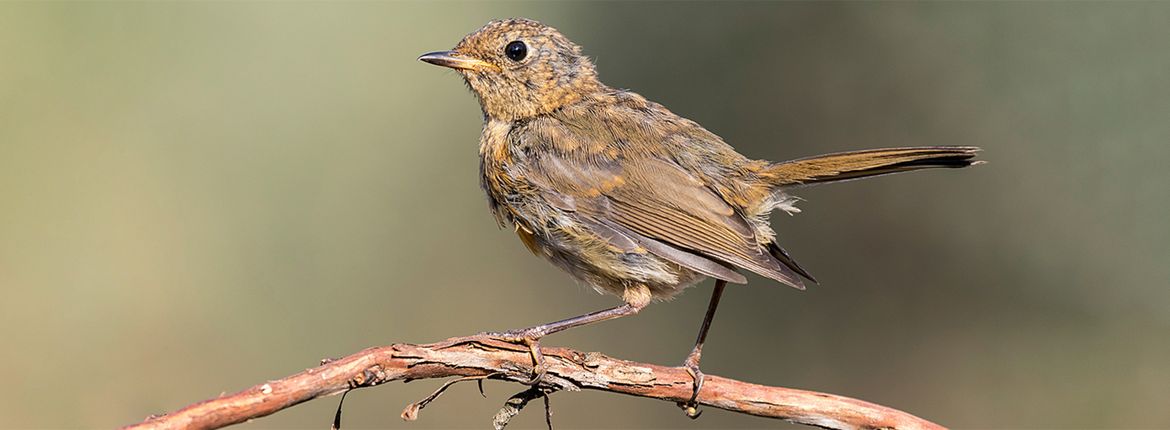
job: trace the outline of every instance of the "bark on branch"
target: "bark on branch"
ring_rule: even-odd
[[[169,414],[151,417],[126,429],[207,429],[218,428],[265,416],[308,400],[394,381],[452,377],[479,377],[520,382],[531,378],[532,362],[526,347],[483,336],[474,336],[425,345],[401,344],[371,348],[282,379],[269,381],[236,393],[196,403]],[[700,404],[725,410],[832,429],[939,429],[943,427],[898,410],[842,396],[788,388],[764,386],[708,375],[697,400]],[[693,380],[684,369],[615,359],[599,353],[589,353],[563,348],[542,348],[547,371],[540,383],[545,392],[591,389],[677,402],[689,400]],[[403,419],[414,419],[420,407],[416,402],[403,411]]]

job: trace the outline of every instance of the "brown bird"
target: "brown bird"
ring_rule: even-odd
[[[465,37],[453,50],[423,54],[419,60],[457,70],[477,97],[485,117],[480,143],[482,183],[491,209],[501,226],[510,222],[526,247],[601,292],[614,294],[626,302],[620,306],[556,322],[499,334],[532,348],[536,383],[544,371],[537,341],[544,336],[573,327],[634,314],[653,301],[670,298],[709,276],[717,281],[695,346],[683,364],[695,378],[693,397],[683,406],[696,417],[695,401],[704,379],[698,365],[705,337],[726,283],[747,283],[738,269],[750,271],[798,289],[805,289],[801,277],[816,281],[778,245],[768,217],[774,209],[797,213],[789,188],[929,168],[958,168],[973,165],[976,147],[919,147],[870,150],[833,154],[777,163],[749,159],[704,128],[631,91],[611,88],[599,81],[594,65],[579,47],[553,28],[528,19],[495,20]]]

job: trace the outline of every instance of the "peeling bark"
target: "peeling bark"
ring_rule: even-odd
[[[193,404],[169,414],[151,417],[125,429],[208,429],[219,428],[268,415],[309,400],[394,381],[452,377],[486,378],[521,382],[531,378],[532,366],[527,347],[484,336],[473,336],[426,345],[400,344],[370,348],[344,358],[325,361],[319,366],[282,379],[265,382],[239,392]],[[832,429],[939,429],[943,427],[901,411],[842,396],[788,388],[764,386],[708,375],[697,400],[699,404],[730,411]],[[538,384],[545,393],[590,389],[657,399],[678,403],[690,399],[692,380],[685,369],[615,359],[599,353],[549,347],[542,348],[547,372]],[[438,392],[431,398],[407,407],[403,418],[414,418],[425,403],[437,398]]]

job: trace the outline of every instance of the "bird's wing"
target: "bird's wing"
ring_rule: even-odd
[[[709,276],[734,282],[744,282],[743,278],[734,279],[718,268],[729,265],[740,267],[800,289],[804,288],[799,276],[770,253],[766,243],[763,248],[755,239],[753,227],[735,209],[698,179],[673,162],[650,155],[637,155],[619,160],[601,160],[550,151],[540,154],[542,182],[571,199],[575,210],[589,222],[639,242],[649,251],[660,257]]]

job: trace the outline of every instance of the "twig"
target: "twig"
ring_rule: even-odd
[[[531,380],[532,362],[527,347],[484,336],[474,336],[426,345],[402,344],[371,348],[282,379],[267,382],[236,393],[199,402],[169,414],[151,417],[126,429],[214,429],[265,416],[309,400],[394,381],[452,377],[489,378],[521,382]],[[939,429],[943,427],[901,411],[847,397],[788,388],[764,386],[708,375],[697,400],[699,404],[736,412],[832,429]],[[662,366],[615,359],[601,354],[549,347],[543,350],[547,372],[536,386],[545,392],[590,389],[657,399],[674,403],[690,400],[692,380],[684,368]]]
[[[448,381],[443,384],[430,395],[417,402],[408,405],[401,414],[402,419],[408,421],[415,421],[420,410],[436,399],[442,394],[452,385],[461,382],[475,380],[479,385],[481,395],[486,396],[483,391],[482,384],[483,380],[497,375],[495,373],[486,375],[467,376]]]
[[[511,419],[518,415],[523,408],[531,401],[542,396],[545,400],[546,421],[549,430],[552,430],[551,419],[551,413],[548,402],[548,392],[538,386],[534,386],[514,395],[507,400],[502,408],[495,415],[492,422],[494,430],[504,430],[506,426],[510,423]]]
[[[346,397],[351,390],[345,390],[342,394],[335,412],[334,420],[329,430],[339,430],[341,426],[342,410]]]
[[[545,412],[545,417],[546,423],[548,430],[553,430],[552,419],[552,412],[550,400],[549,393],[545,392],[543,395],[544,408]]]

